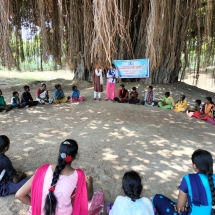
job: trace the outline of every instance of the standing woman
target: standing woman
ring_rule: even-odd
[[[99,213],[103,208],[104,200],[103,191],[93,191],[93,180],[90,176],[86,177],[84,173],[81,169],[75,169],[71,167],[72,161],[74,161],[78,152],[78,145],[76,141],[71,139],[68,139],[61,143],[59,150],[58,163],[56,164],[47,164],[43,165],[37,169],[35,173],[23,187],[16,193],[16,197],[25,204],[31,206],[28,215],[86,215],[90,214],[94,215],[95,208]],[[31,195],[28,194],[31,192]]]
[[[107,73],[107,77],[106,92],[106,101],[108,100],[112,100],[113,102],[115,95],[115,86],[116,80],[118,77],[118,72],[113,63]]]
[[[100,65],[101,64],[97,64],[95,70],[93,72],[93,77],[94,93],[94,100],[96,100],[97,94],[98,92],[98,98],[100,102],[101,100],[101,92],[103,92],[103,71]]]

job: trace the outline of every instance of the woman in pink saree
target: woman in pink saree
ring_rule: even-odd
[[[78,151],[78,143],[74,140],[68,139],[61,143],[59,151],[58,164],[54,165],[46,164],[38,168],[35,173],[23,187],[16,193],[16,197],[25,204],[29,205],[30,207],[28,215],[92,215],[98,215],[102,212],[104,204],[104,195],[102,191],[93,191],[93,180],[90,176],[86,177],[84,173],[81,169],[73,169],[71,166],[72,161],[75,159]]]

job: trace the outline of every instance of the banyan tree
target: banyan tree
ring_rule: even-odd
[[[114,59],[131,59],[150,58],[150,74],[152,83],[172,83],[178,79],[179,72],[193,64],[198,74],[199,68],[214,64],[215,36],[215,4],[214,0],[0,0],[0,64],[8,69],[15,68],[19,69],[20,62],[26,61],[34,57],[40,60],[42,70],[42,64],[46,62],[51,58],[55,64],[55,69],[68,67],[75,72],[77,78],[88,80],[90,71],[94,64],[98,62],[102,64],[106,69]],[[23,40],[23,27],[29,33],[29,39]]]

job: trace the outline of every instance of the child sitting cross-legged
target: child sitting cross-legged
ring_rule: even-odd
[[[2,90],[0,90],[0,112],[3,111],[8,111],[12,109],[12,105],[7,105],[5,101],[4,96],[2,94]]]
[[[9,149],[10,145],[10,141],[8,137],[4,135],[0,135],[0,197],[3,197],[7,195],[16,193],[18,189],[24,185],[28,180],[27,176],[23,171],[17,170],[14,169],[10,160],[5,154]]]
[[[82,96],[80,96],[80,90],[78,90],[77,86],[73,86],[72,89],[72,98],[70,98],[70,102],[83,102],[84,101],[84,97]]]
[[[20,102],[19,93],[16,91],[13,92],[13,97],[11,99],[11,105],[14,107],[21,108],[26,106],[26,103],[22,103]]]

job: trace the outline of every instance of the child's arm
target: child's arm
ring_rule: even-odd
[[[31,206],[31,197],[27,194],[29,194],[31,189],[33,178],[35,176],[32,176],[17,192],[15,196],[17,198],[23,203],[27,205]]]
[[[18,183],[19,182],[23,179],[27,177],[26,173],[25,173],[21,171],[22,172],[16,172],[19,173],[15,175],[12,180],[14,184]]]
[[[93,188],[93,178],[91,176],[87,176],[86,180],[87,190],[88,196],[88,200],[89,202],[92,198],[94,193]]]
[[[176,205],[176,206],[175,210],[179,213],[185,211],[185,207],[187,200],[187,194],[185,193],[181,190],[179,190],[178,201]]]

